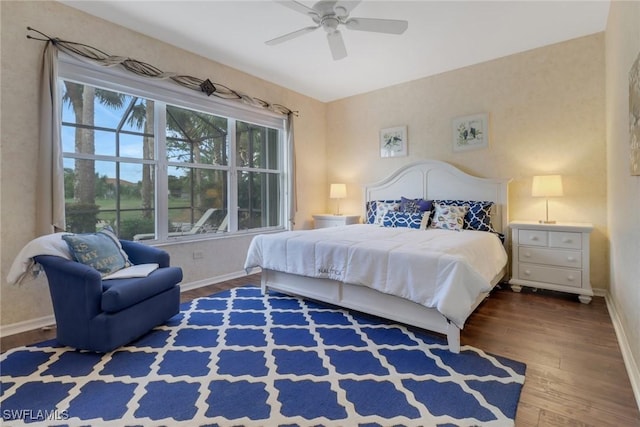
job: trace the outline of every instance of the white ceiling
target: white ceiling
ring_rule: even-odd
[[[321,29],[275,46],[266,46],[265,41],[313,24],[310,18],[270,0],[254,1],[239,0],[231,1],[83,1],[63,0],[62,3],[293,90],[325,102],[440,73],[543,46],[599,32],[604,31],[609,9],[610,0],[570,1],[434,1],[364,0],[352,10],[350,17],[400,19],[409,21],[408,31],[401,35],[391,35],[341,29],[349,57],[338,61],[332,59],[328,46],[325,32]],[[300,1],[310,7],[314,1]],[[109,52],[115,55],[126,55],[126,52]],[[216,77],[196,75],[201,78]]]

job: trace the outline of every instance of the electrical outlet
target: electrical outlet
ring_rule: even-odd
[[[193,252],[193,259],[195,260],[199,259],[203,259],[203,252],[201,251],[197,251]]]

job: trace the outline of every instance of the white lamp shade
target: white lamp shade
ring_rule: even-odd
[[[337,199],[346,198],[347,194],[346,189],[346,184],[340,183],[335,183],[330,185],[330,193],[329,197],[332,199]]]
[[[558,197],[563,196],[563,191],[562,180],[561,175],[546,175],[542,176],[534,176],[532,184],[532,197]]]

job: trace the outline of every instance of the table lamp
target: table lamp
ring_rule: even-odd
[[[541,176],[534,176],[532,184],[532,197],[546,197],[546,219],[538,221],[543,224],[556,224],[555,220],[549,220],[548,209],[548,201],[549,197],[558,197],[563,196],[563,192],[562,179],[560,175],[545,175]]]
[[[329,194],[330,199],[337,199],[337,206],[336,215],[340,215],[339,204],[340,199],[345,198],[347,194],[346,189],[346,184],[342,183],[334,183],[330,185],[330,196]]]

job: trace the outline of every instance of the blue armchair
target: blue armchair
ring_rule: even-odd
[[[166,251],[131,241],[121,240],[122,247],[133,264],[157,263],[160,267],[145,277],[102,280],[99,272],[92,267],[57,256],[45,255],[35,256],[34,260],[42,266],[48,279],[57,327],[57,341],[62,344],[84,350],[99,352],[109,352],[140,337],[156,326],[160,325],[179,312],[180,298],[179,284],[182,279],[182,270],[178,267],[170,267],[170,257]]]

